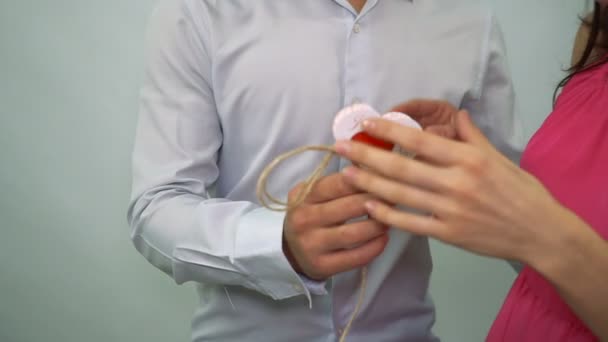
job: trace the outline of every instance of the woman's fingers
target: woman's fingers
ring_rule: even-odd
[[[467,153],[470,147],[460,142],[444,138],[440,136],[408,127],[403,126],[396,123],[381,119],[367,120],[363,124],[365,131],[369,134],[377,138],[395,143],[403,150],[414,154],[441,165],[451,165],[457,163],[461,158],[463,154]]]
[[[393,207],[388,206],[378,201],[371,201],[366,204],[370,217],[380,222],[398,229],[409,232],[416,235],[427,236],[439,239],[440,241],[446,235],[448,227],[440,221],[429,215],[424,215],[406,212]]]
[[[378,174],[397,181],[435,190],[437,191],[441,190],[442,181],[446,172],[442,169],[426,163],[401,156],[398,154],[374,148],[364,144],[348,142],[341,142],[336,145],[336,151],[353,162],[354,164],[359,165]]]
[[[421,188],[385,178],[371,172],[354,167],[348,167],[343,171],[348,182],[351,182],[354,186],[379,198],[387,202],[405,206],[427,212],[435,212],[446,206],[445,199],[440,196],[436,193]]]

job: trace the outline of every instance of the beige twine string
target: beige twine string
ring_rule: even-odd
[[[264,169],[259,178],[256,189],[256,194],[261,205],[273,211],[288,212],[300,205],[304,202],[316,184],[321,178],[328,166],[332,158],[338,154],[332,146],[322,145],[313,145],[311,146],[304,146],[285,153],[277,157]],[[295,199],[289,203],[276,198],[269,193],[267,187],[267,183],[273,170],[280,164],[288,159],[308,151],[323,151],[327,152],[321,162],[304,182]],[[340,336],[339,342],[344,342],[352,327],[354,321],[358,315],[363,303],[367,282],[367,266],[361,269],[361,278],[359,288],[359,294],[355,308],[348,322]]]
[[[332,146],[322,145],[312,145],[298,148],[285,153],[277,157],[264,169],[259,178],[257,183],[256,192],[258,199],[263,206],[271,210],[276,211],[287,212],[303,203],[323,174],[327,168],[332,158],[336,155],[336,151]],[[288,159],[308,151],[326,151],[327,153],[321,162],[308,178],[303,182],[303,186],[297,195],[295,200],[290,203],[278,199],[270,194],[267,189],[267,182],[272,171],[281,163]]]

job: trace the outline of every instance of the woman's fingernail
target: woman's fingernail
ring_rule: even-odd
[[[338,141],[335,146],[336,151],[339,153],[348,153],[351,149],[351,143],[347,141]]]
[[[362,122],[362,127],[367,130],[373,129],[375,127],[375,123],[374,122],[369,120],[366,120]]]

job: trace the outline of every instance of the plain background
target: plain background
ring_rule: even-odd
[[[52,1],[0,0],[0,341],[26,342],[189,341],[190,318],[197,301],[192,286],[177,286],[138,255],[129,241],[125,216],[130,184],[130,156],[137,110],[137,95],[142,69],[144,28],[154,0],[58,0]],[[550,110],[552,90],[562,75],[560,70],[568,63],[573,39],[585,1],[561,0],[490,1],[495,8],[503,26],[509,48],[510,61],[518,94],[518,108],[524,120],[527,138],[536,130]],[[435,266],[432,289],[438,309],[437,333],[446,341],[482,341],[515,275],[506,262],[484,259],[433,242]]]

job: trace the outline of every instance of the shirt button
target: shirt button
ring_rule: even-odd
[[[361,27],[358,23],[354,25],[353,30],[354,33],[359,33],[361,31]]]

